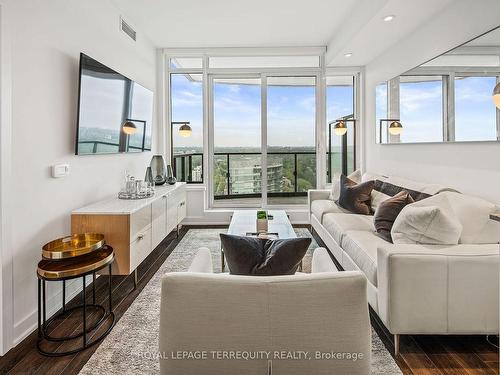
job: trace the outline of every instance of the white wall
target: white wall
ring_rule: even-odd
[[[12,312],[14,317],[13,337],[14,345],[34,329],[36,324],[37,298],[36,266],[41,254],[41,246],[48,241],[70,233],[70,214],[71,210],[118,193],[125,169],[142,178],[152,153],[125,155],[74,156],[74,148],[77,102],[79,52],[85,53],[154,91],[156,84],[156,52],[154,46],[138,32],[138,40],[134,43],[119,31],[119,12],[109,0],[53,0],[47,1],[25,0],[3,1],[2,7],[8,11],[11,35],[12,123],[11,184],[13,191],[11,213],[14,303]],[[56,163],[70,163],[71,172],[67,178],[51,179],[49,167]],[[53,297],[50,309],[58,309],[54,297],[60,305],[60,298],[53,287],[49,293]],[[159,143],[155,132],[153,149]]]
[[[480,196],[500,203],[500,143],[479,143],[380,145],[375,143],[375,85],[402,73],[499,25],[500,4],[499,0],[484,0],[480,2],[472,0],[460,0],[455,2],[408,37],[386,51],[378,58],[366,66],[365,127],[364,166],[367,171],[385,174],[393,174],[422,181],[438,183],[454,187],[463,192]]]

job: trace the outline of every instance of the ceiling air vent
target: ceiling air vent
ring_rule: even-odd
[[[121,31],[125,33],[127,35],[134,41],[136,41],[137,32],[122,18],[120,18],[120,25]]]

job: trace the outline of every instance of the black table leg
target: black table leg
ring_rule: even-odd
[[[66,298],[65,294],[66,290],[65,285],[66,287],[66,282],[67,281],[63,280],[62,291],[62,309],[63,313],[66,312],[65,300]]]
[[[43,314],[43,323],[42,328],[45,333],[46,325],[46,291],[45,280],[43,280],[42,283],[42,300],[43,308],[42,306]]]
[[[109,267],[109,313],[113,312],[112,311],[112,265],[110,262]]]
[[[95,306],[95,286],[96,276],[94,271],[93,273],[93,281],[92,285],[93,293],[93,302],[92,302]]]
[[[85,348],[87,344],[86,327],[86,295],[85,291],[86,283],[86,276],[84,276],[82,277],[83,283],[82,295],[83,309],[83,347]]]
[[[38,337],[40,338],[42,337],[41,330],[41,281],[42,280],[38,279]]]

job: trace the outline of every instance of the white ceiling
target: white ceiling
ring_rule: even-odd
[[[185,47],[265,47],[288,46],[328,46],[327,63],[333,66],[354,66],[366,64],[440,11],[454,0],[251,0],[113,0],[126,19],[142,32],[158,47],[180,48]],[[396,14],[396,19],[389,23],[383,22],[382,17],[389,14]],[[353,54],[350,59],[343,56],[348,52]]]

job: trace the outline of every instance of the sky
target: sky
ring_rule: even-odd
[[[457,77],[455,81],[455,141],[490,140],[496,140],[496,110],[491,97],[496,81],[496,77]],[[442,142],[443,112],[442,80],[408,83],[400,83],[400,118],[403,125],[403,131],[401,135],[401,142]],[[387,93],[385,85],[378,85],[376,95],[377,125],[378,119],[387,117]]]
[[[229,84],[227,80],[215,82],[214,93],[214,143],[215,147],[260,147],[261,136],[260,121],[260,79],[256,78],[242,84],[236,79]],[[314,147],[315,98],[313,77],[307,78],[310,86],[287,86],[287,77],[270,77],[268,89],[268,146]],[[442,79],[433,81],[417,82],[402,82],[400,88],[400,117],[404,128],[401,138],[401,142],[442,142],[443,101],[442,92]],[[456,127],[456,140],[496,140],[496,112],[491,100],[491,93],[495,84],[495,77],[480,77],[462,78],[458,77],[455,83],[456,89],[455,93],[456,107],[455,115]],[[172,75],[172,101],[173,121],[190,121],[194,132],[190,138],[181,138],[174,133],[174,143],[175,147],[190,146],[202,146],[202,94],[201,75],[194,81],[189,81],[183,74]],[[328,86],[327,91],[327,122],[346,115],[353,113],[352,86]],[[378,127],[378,119],[387,117],[387,103],[385,85],[378,85],[376,95],[377,119],[374,125]],[[339,145],[339,139],[332,137],[332,146]]]
[[[290,86],[288,77],[269,77],[267,98],[268,146],[314,147],[315,127],[315,77],[300,77],[302,86]],[[237,79],[232,82],[226,79],[214,82],[214,147],[261,147],[261,95],[260,78],[251,80],[246,79],[244,83]],[[174,132],[174,147],[202,146],[202,87],[199,75],[193,82],[180,74],[174,74],[171,81],[172,97],[172,121],[190,121],[194,133],[188,138],[181,138]],[[327,98],[327,115],[330,120],[353,113],[352,87],[346,86],[328,87]]]

